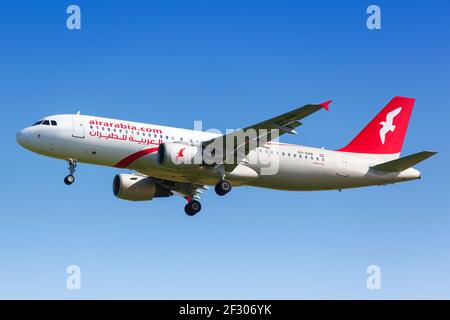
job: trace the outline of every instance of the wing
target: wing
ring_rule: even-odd
[[[250,151],[286,133],[296,134],[295,128],[299,127],[302,123],[298,121],[310,115],[323,108],[328,111],[329,105],[332,101],[328,101],[320,104],[309,104],[265,121],[260,122],[242,129],[233,132],[204,142],[202,144],[203,148],[216,159],[221,158],[226,171],[232,171]]]
[[[164,180],[150,177],[160,186],[167,190],[169,190],[172,194],[181,196],[189,200],[194,199],[199,200],[203,190],[208,190],[209,187],[198,184],[187,183],[168,180]]]

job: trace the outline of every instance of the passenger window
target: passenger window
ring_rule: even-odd
[[[46,120],[41,123],[44,125],[50,125],[50,124],[49,120]]]
[[[57,126],[57,122],[53,120],[51,120],[51,125],[53,126]]]

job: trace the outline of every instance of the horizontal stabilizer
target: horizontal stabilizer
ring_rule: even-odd
[[[426,151],[421,152],[404,157],[377,165],[370,167],[378,171],[389,172],[399,172],[407,169],[423,161],[436,154],[438,152]]]

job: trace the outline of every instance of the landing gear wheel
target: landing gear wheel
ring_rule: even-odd
[[[186,204],[185,209],[186,214],[190,216],[194,216],[196,214],[201,210],[201,206],[200,202],[196,200],[192,200]]]
[[[75,180],[75,179],[73,175],[69,175],[65,177],[64,180],[65,184],[67,185],[71,185]]]
[[[77,160],[75,159],[68,159],[67,162],[69,166],[68,168],[69,172],[69,175],[64,178],[64,181],[66,185],[71,185],[75,180],[74,175],[76,168],[77,164]]]
[[[217,183],[215,187],[215,191],[218,195],[222,196],[226,194],[231,191],[232,187],[231,183],[227,180],[222,180]]]

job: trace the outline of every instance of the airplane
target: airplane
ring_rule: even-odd
[[[232,187],[249,186],[294,191],[335,190],[398,183],[422,178],[421,173],[412,167],[437,153],[432,151],[424,151],[404,157],[400,155],[415,99],[397,96],[392,99],[358,135],[345,146],[335,151],[278,142],[278,137],[284,134],[296,134],[301,120],[322,109],[329,110],[330,101],[318,104],[309,104],[262,122],[226,134],[178,128],[77,114],[48,115],[17,133],[16,140],[22,147],[39,154],[67,161],[69,174],[63,180],[69,186],[75,181],[74,174],[78,162],[132,170],[132,173],[120,173],[113,178],[113,194],[122,200],[141,201],[176,195],[186,198],[185,213],[191,217],[201,211],[200,194],[210,186],[215,186],[216,194],[223,196],[231,191]]]

